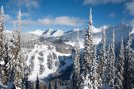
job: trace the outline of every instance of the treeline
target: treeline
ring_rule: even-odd
[[[73,70],[69,80],[65,81],[61,81],[61,80],[55,83],[53,82],[57,80],[49,80],[49,83],[46,83],[47,88],[36,87],[36,89],[133,89],[134,87],[134,51],[132,47],[132,38],[129,32],[128,36],[128,40],[126,41],[123,40],[123,37],[120,45],[119,52],[115,54],[116,45],[115,42],[115,33],[113,28],[113,30],[111,43],[107,46],[106,41],[107,43],[105,29],[102,29],[102,37],[101,46],[98,50],[97,48],[99,48],[94,45],[93,46],[92,27],[92,13],[90,12],[89,26],[85,35],[85,46],[83,56],[81,55],[78,41],[79,41],[78,37],[77,36],[76,43],[76,44],[72,50],[72,58],[74,62],[73,65]]]
[[[127,44],[126,42],[125,44],[122,37],[122,40],[120,46],[120,50],[118,54],[116,56],[115,53],[115,48],[116,50],[115,43],[115,34],[114,30],[113,30],[111,43],[110,43],[108,47],[107,48],[106,41],[107,37],[106,39],[105,29],[102,29],[102,35],[101,48],[98,49],[97,50],[95,45],[93,45],[92,28],[92,13],[90,12],[89,26],[88,27],[85,37],[85,45],[83,58],[80,61],[80,53],[78,44],[78,42],[74,48],[74,53],[73,51],[74,56],[73,57],[74,61],[74,65],[73,69],[72,76],[70,79],[70,84],[71,84],[69,89],[133,89],[134,87],[134,51],[132,47],[132,38],[129,32]]]
[[[8,40],[8,39],[5,32],[3,31],[5,31],[4,22],[4,9],[2,5],[0,12],[0,89],[16,89],[16,85],[17,87],[21,87],[21,89],[26,89],[24,88],[23,88],[25,84],[25,81],[28,81],[28,70],[25,64],[25,61],[24,56],[22,52],[21,43],[21,22],[22,24],[21,17],[21,12],[19,11],[17,18],[17,20],[13,22],[16,24],[17,22],[17,28],[14,28],[12,32],[12,34],[13,34],[11,38],[13,39]],[[4,87],[5,86],[7,87]]]

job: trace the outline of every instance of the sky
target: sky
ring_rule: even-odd
[[[19,10],[20,9],[22,13],[22,29],[25,33],[26,32],[39,29],[42,30],[46,30],[49,28],[56,29],[60,29],[65,31],[74,29],[75,28],[80,28],[82,29],[87,27],[89,18],[89,12],[90,8],[92,8],[93,20],[93,24],[95,27],[99,27],[105,25],[116,25],[122,23],[124,23],[132,25],[134,24],[134,0],[0,0],[0,6],[4,6],[5,14],[5,28],[8,30],[12,30],[13,28],[13,22],[17,19],[17,15]]]

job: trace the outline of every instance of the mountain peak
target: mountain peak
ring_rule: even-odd
[[[33,34],[39,36],[41,36],[44,31],[43,31],[39,29],[35,30],[27,33]]]

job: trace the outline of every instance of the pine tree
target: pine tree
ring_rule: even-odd
[[[48,89],[51,89],[52,88],[50,79],[48,82]]]
[[[2,80],[4,85],[7,85],[10,72],[11,68],[10,60],[9,51],[8,43],[6,42],[4,46],[3,58],[4,58],[3,72],[3,80]]]
[[[47,59],[48,57],[47,61],[47,65],[49,69],[52,69],[53,67],[53,56],[50,52],[48,56]]]
[[[134,82],[133,84],[134,78],[134,70],[133,72],[134,68],[134,62],[133,58],[134,60],[133,49],[131,47],[132,42],[132,38],[129,32],[128,42],[127,43],[126,50],[125,54],[126,54],[125,58],[124,69],[124,89],[132,89],[134,86]]]
[[[83,71],[81,75],[81,84],[84,84],[85,80],[87,81],[91,81],[88,83],[88,88],[91,89],[92,87],[92,70],[93,72],[92,67],[93,53],[93,47],[92,32],[92,12],[90,8],[90,15],[88,29],[85,35],[85,42],[84,55],[83,68],[82,72]],[[82,85],[80,86],[84,86],[86,85]]]
[[[56,82],[57,88],[58,89],[62,89],[61,84],[61,80],[59,79],[58,78]]]
[[[93,75],[92,73],[93,77],[93,89],[98,89],[99,85],[98,80],[97,67],[97,61],[96,63],[97,59],[96,50],[96,45],[94,48],[94,53],[93,64],[92,68],[93,66]]]
[[[40,89],[39,84],[39,79],[37,74],[36,84],[35,89]]]
[[[99,63],[98,69],[99,75],[100,80],[99,78],[100,82],[99,80],[100,87],[101,86],[106,83],[106,79],[105,81],[106,77],[106,72],[105,74],[106,70],[107,59],[106,50],[106,37],[105,30],[103,27],[102,32],[102,41],[101,46],[102,46],[101,50],[101,54],[99,60],[100,58]]]
[[[109,75],[109,82],[108,82],[110,87],[113,89],[115,88],[114,84],[115,76],[115,34],[113,29],[112,40],[111,45],[111,49],[110,62],[110,66],[109,70],[110,68]]]
[[[23,56],[21,52],[21,13],[19,10],[18,19],[18,30],[15,30],[13,33],[13,40],[11,40],[11,44],[13,45],[10,46],[11,50],[10,48],[11,52],[11,59],[12,69],[14,66],[14,71],[16,72],[15,75],[15,81],[14,81],[16,85],[17,86],[21,87],[21,83],[22,79],[21,81],[22,77],[22,72],[21,74],[22,70],[22,68],[23,62],[22,64],[23,59],[22,61],[23,57]]]
[[[34,68],[34,63],[35,55],[31,56],[31,59],[29,61],[29,73],[31,74]]]
[[[40,63],[39,66],[40,64],[40,70],[39,71],[41,75],[44,71],[45,69],[45,68],[43,64],[44,60],[44,58],[42,57],[38,57],[38,59]]]
[[[78,45],[79,40],[77,36],[77,41],[75,46],[73,50],[72,51],[72,59],[74,60],[73,69],[72,75],[71,78],[71,88],[74,89],[79,89],[80,87],[80,79],[79,81],[80,77],[80,52],[79,54],[80,49],[79,44]]]
[[[85,42],[84,55],[84,63],[83,66],[85,70],[86,68],[87,73],[88,73],[92,64],[93,52],[93,46],[92,33],[92,15],[90,11],[90,19],[88,29],[85,35]]]
[[[28,83],[28,79],[29,71],[27,66],[25,65],[27,64],[23,64],[23,68],[22,72],[23,70],[22,75],[22,84],[21,89],[28,89],[29,87]]]
[[[9,77],[8,86],[7,84],[7,89],[16,89],[14,82],[15,76],[15,69],[14,71],[15,66],[12,66]]]
[[[2,76],[4,72],[3,69],[4,61],[3,54],[4,48],[3,50],[4,46],[4,37],[3,33],[4,29],[4,10],[2,5],[0,12],[0,71],[1,69],[0,74],[0,80],[2,80],[2,77],[4,76]]]
[[[40,64],[40,74],[42,74],[44,72],[45,68],[43,64]]]
[[[123,84],[124,78],[123,74],[124,76],[124,65],[125,55],[124,51],[125,53],[124,47],[123,38],[122,41],[120,51],[119,57],[117,65],[117,69],[116,67],[117,71],[117,73],[115,79],[115,89],[123,89]]]
[[[111,69],[110,70],[111,57],[111,44],[109,44],[107,52],[107,60],[106,69],[105,76],[106,74],[105,78],[106,76],[106,82],[104,82],[108,85],[106,86],[109,86],[110,77],[110,73]]]

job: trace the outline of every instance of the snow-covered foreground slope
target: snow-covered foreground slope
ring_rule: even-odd
[[[66,67],[70,66],[72,64],[72,60],[69,59],[70,54],[63,54],[56,51],[55,47],[44,45],[35,45],[34,49],[33,49],[29,52],[27,53],[28,57],[27,64],[29,66],[31,66],[31,63],[32,63],[33,67],[31,68],[33,68],[31,72],[31,75],[29,76],[29,80],[33,81],[37,80],[36,79],[38,73],[40,79],[43,79],[53,73],[57,72],[57,73],[61,71],[66,69]],[[41,72],[40,67],[41,69],[40,65],[43,65],[44,67],[43,71],[44,72],[40,73],[40,70]],[[59,62],[64,61],[64,65],[63,65]],[[51,63],[49,59],[52,59],[52,61]],[[68,57],[68,58],[64,58],[67,57]],[[32,62],[30,61],[34,61]]]

